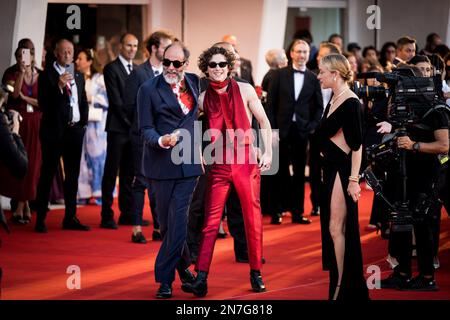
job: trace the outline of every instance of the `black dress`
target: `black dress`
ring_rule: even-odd
[[[327,118],[331,104],[327,105],[324,115],[318,129],[318,133],[321,141],[320,145],[321,151],[323,177],[321,195],[321,213],[322,255],[323,269],[330,272],[329,299],[333,299],[338,280],[338,272],[333,242],[329,231],[330,215],[330,206],[335,178],[339,174],[346,202],[347,212],[345,226],[345,249],[343,273],[338,296],[339,300],[347,299],[368,300],[368,290],[363,272],[363,265],[358,220],[358,206],[347,193],[347,189],[351,172],[351,161],[352,151],[348,155],[330,140],[342,127],[346,143],[353,151],[357,151],[362,143],[362,118],[361,105],[358,99],[351,97],[346,100]]]

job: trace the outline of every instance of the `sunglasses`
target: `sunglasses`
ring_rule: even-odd
[[[224,68],[229,65],[228,64],[228,63],[224,61],[222,62],[217,63],[215,62],[209,62],[208,65],[211,69],[213,69],[217,67],[218,65],[220,68]]]
[[[163,66],[168,67],[172,64],[173,64],[174,68],[179,68],[184,65],[186,61],[182,61],[176,60],[173,61],[168,59],[163,59],[163,63],[162,61]]]

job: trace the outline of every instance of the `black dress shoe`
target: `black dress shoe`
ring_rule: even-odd
[[[48,231],[46,225],[44,221],[41,221],[37,220],[36,223],[35,228],[35,232],[40,233],[47,233]]]
[[[239,263],[249,263],[249,261],[248,257],[236,257],[236,262]],[[266,262],[266,260],[263,256],[260,263],[265,264]]]
[[[162,237],[160,232],[156,231],[153,231],[152,236],[152,240],[155,241],[162,241]]]
[[[90,231],[91,228],[89,226],[81,224],[81,222],[75,217],[74,217],[69,219],[65,219],[64,218],[62,228],[65,230],[88,231]]]
[[[306,218],[301,215],[302,216],[293,216],[292,219],[292,223],[301,224],[311,224],[311,220],[310,220]]]
[[[133,243],[144,244],[148,243],[142,232],[137,232],[135,235],[133,232],[131,239]]]
[[[115,219],[104,220],[102,219],[100,226],[100,228],[109,229],[114,229],[114,230],[118,229],[118,226],[114,220]]]
[[[310,215],[313,216],[319,216],[320,214],[320,209],[318,208],[313,208]]]
[[[180,279],[182,283],[182,284],[187,283],[194,283],[195,279],[194,275],[192,273],[189,269],[184,269],[186,270],[180,271],[182,272],[178,271]]]
[[[261,275],[260,271],[256,270],[251,270],[250,273],[250,280],[253,292],[265,292],[266,290],[266,288]]]
[[[164,299],[171,298],[172,296],[172,288],[170,284],[168,284],[162,283],[159,288],[156,294],[156,298],[160,299]]]
[[[206,296],[207,292],[207,272],[203,271],[199,271],[196,278],[194,282],[192,283],[187,282],[182,284],[181,288],[184,292],[188,293],[192,293],[196,296],[198,297],[202,297]]]
[[[280,213],[278,213],[272,216],[270,224],[279,225],[282,223],[282,214]]]

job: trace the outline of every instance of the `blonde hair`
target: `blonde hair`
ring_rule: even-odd
[[[348,83],[352,81],[353,77],[353,73],[351,69],[350,64],[346,57],[340,54],[330,54],[326,56],[325,56],[321,59],[320,63],[329,69],[329,71],[337,71],[343,80]]]

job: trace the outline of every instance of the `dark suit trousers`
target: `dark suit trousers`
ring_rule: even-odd
[[[281,196],[284,209],[291,211],[293,215],[302,215],[304,212],[304,202],[305,174],[304,174],[306,162],[307,138],[300,136],[295,123],[292,123],[288,135],[285,139],[280,139],[280,165],[279,172],[282,183],[281,186],[285,186],[287,192],[282,192]],[[293,167],[293,176],[291,177],[289,169],[291,163]]]
[[[119,207],[121,214],[120,219],[125,219],[131,221],[133,209],[133,203],[132,184],[134,177],[134,169],[132,162],[131,140],[129,134],[112,132],[108,132],[107,139],[107,151],[102,182],[102,219],[107,220],[112,219],[114,214],[112,209],[113,199],[113,194],[116,183],[117,174],[119,170]]]
[[[51,186],[62,156],[64,164],[64,173],[65,177],[64,182],[65,219],[70,219],[76,215],[76,201],[78,186],[78,180],[79,174],[83,140],[85,131],[85,128],[77,126],[66,128],[62,141],[46,141],[45,139],[41,141],[42,155],[42,160],[41,171],[37,189],[36,205],[37,213],[37,218],[41,220],[45,220],[48,207]]]
[[[189,250],[186,242],[189,205],[197,182],[197,177],[188,178],[173,180],[151,180],[150,185],[154,188],[155,192],[156,205],[155,209],[160,223],[160,229],[163,240],[155,262],[155,276],[156,282],[171,284],[175,278],[175,269],[182,271],[189,267],[190,263]]]
[[[310,197],[313,209],[319,209],[320,197],[321,173],[320,143],[319,138],[317,134],[312,134],[309,138],[309,179],[311,191]]]
[[[149,188],[148,181],[141,173],[141,166],[143,154],[143,142],[140,136],[135,134],[131,134],[132,151],[134,171],[134,179],[132,184],[133,204],[132,217],[132,221],[133,225],[141,225],[144,207],[145,197],[145,190],[147,189],[153,221],[154,229],[159,229],[159,223],[156,214],[155,209],[154,188]]]

